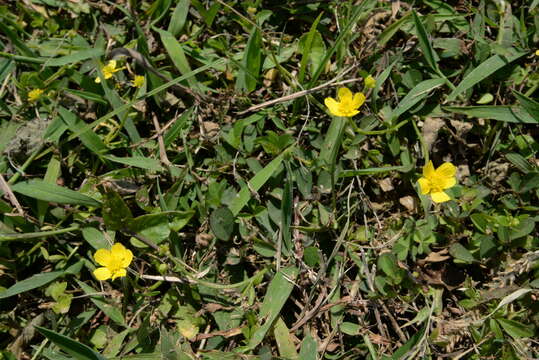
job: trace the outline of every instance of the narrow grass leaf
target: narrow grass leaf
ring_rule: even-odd
[[[264,320],[264,324],[259,327],[252,336],[248,345],[247,344],[247,349],[253,349],[262,342],[267,332],[273,324],[291,293],[294,286],[295,279],[298,273],[298,269],[295,267],[288,267],[280,270],[271,281],[269,285],[261,307],[260,306],[259,318]]]
[[[338,152],[340,149],[343,135],[344,131],[347,121],[347,119],[343,117],[333,117],[321,148],[319,158],[322,164],[332,167],[334,166]]]
[[[519,322],[514,320],[504,319],[506,318],[499,318],[501,319],[496,319],[497,321],[507,333],[511,336],[516,339],[525,338],[532,338],[535,334],[534,329]]]
[[[123,327],[127,327],[125,320],[120,309],[116,306],[109,304],[103,296],[99,295],[94,295],[100,292],[85,283],[81,281],[76,280],[78,284],[85,294],[90,296],[90,300],[106,315],[117,324]]]
[[[107,360],[107,359],[87,346],[72,339],[68,337],[45,328],[38,326],[34,326],[38,331],[61,349],[78,360]]]
[[[42,273],[36,274],[26,279],[17,282],[12,286],[4,291],[0,293],[0,299],[6,298],[38,288],[47,284],[53,281],[66,273],[63,271],[54,271],[52,272]]]
[[[415,105],[427,97],[428,97],[431,91],[445,84],[445,79],[439,78],[436,78],[427,80],[421,82],[411,89],[409,93],[401,100],[397,106],[393,111],[390,118],[394,121],[401,115],[412,108]]]
[[[311,27],[305,38],[304,42],[303,47],[299,46],[302,52],[302,57],[300,63],[300,71],[298,77],[298,81],[301,85],[304,79],[307,67],[312,50],[315,37],[317,34],[321,39],[321,35],[318,33],[317,28],[318,24],[322,17],[323,13],[320,13],[311,26]],[[316,65],[320,65],[317,62]],[[313,67],[318,67],[313,65]],[[323,44],[323,38],[322,41]]]
[[[435,72],[439,72],[437,61],[438,58],[430,42],[429,36],[423,24],[417,15],[416,11],[412,11],[414,22],[417,32],[418,40],[424,56],[428,64]]]
[[[467,75],[463,79],[453,91],[448,95],[446,100],[449,102],[455,100],[458,95],[472,87],[492,74],[503,67],[527,54],[528,53],[512,51],[512,55],[506,57],[499,55],[495,55],[486,60],[478,66]]]
[[[189,73],[174,79],[146,93],[141,96],[130,101],[124,104],[89,124],[86,125],[75,133],[70,135],[68,139],[69,141],[79,136],[86,131],[127,110],[140,101],[153,96],[180,82],[208,69],[215,67],[224,62],[224,59],[220,59],[202,66]]]
[[[159,160],[151,158],[139,156],[127,157],[118,157],[111,155],[109,155],[104,157],[109,160],[114,162],[147,170],[152,171],[162,171],[163,169]]]
[[[13,191],[35,199],[51,202],[66,204],[99,207],[101,204],[93,198],[75,191],[58,185],[45,182],[39,179],[24,181],[11,186]]]
[[[249,181],[250,186],[244,185],[236,197],[232,202],[229,207],[235,217],[239,213],[252,197],[251,191],[258,191],[270,178],[280,166],[286,153],[290,151],[291,148],[289,148],[270,162]]]
[[[413,169],[413,164],[408,164],[410,165],[390,166],[384,167],[370,168],[354,170],[346,170],[339,173],[339,178],[357,176],[369,175],[380,174],[384,173],[397,171],[406,173]]]
[[[80,139],[83,144],[90,150],[96,154],[101,154],[107,152],[108,150],[107,146],[103,143],[100,137],[91,130],[89,130],[80,134]],[[72,132],[76,132],[83,128],[84,122],[81,120],[74,114],[65,108],[60,106],[59,105],[58,110],[60,116],[64,122]]]
[[[412,11],[405,14],[398,20],[386,27],[383,31],[378,37],[378,41],[377,43],[379,47],[383,47],[402,27],[412,21]]]
[[[169,26],[168,27],[168,31],[171,35],[176,36],[182,31],[185,25],[190,5],[190,0],[181,0],[178,1],[170,20]]]
[[[448,106],[442,107],[443,110],[455,113],[463,114],[469,117],[483,118],[486,119],[502,121],[510,123],[516,123],[539,124],[539,118],[535,118],[523,109],[517,106],[507,106],[485,105],[483,106],[463,106],[459,107],[453,106]]]
[[[352,14],[349,18],[349,20],[345,27],[343,28],[332,47],[328,50],[319,65],[315,72],[312,76],[310,81],[306,88],[312,88],[315,84],[325,68],[327,63],[331,58],[345,39],[349,38],[349,34],[353,27],[357,25],[358,21],[361,16],[369,13],[369,10],[377,4],[377,1],[373,0],[365,0],[367,1],[362,1],[359,5],[355,6],[354,10]]]
[[[175,66],[182,75],[188,74],[192,71],[184,51],[181,45],[177,39],[170,33],[166,31],[162,30],[158,30],[162,42],[167,52]],[[192,77],[186,80],[191,88],[198,88],[198,84],[195,77]]]
[[[239,91],[244,91],[248,93],[255,91],[260,71],[262,55],[262,41],[260,33],[257,27],[253,27],[245,49],[243,55],[242,66],[238,71],[238,75],[236,83],[236,89]]]
[[[530,173],[530,172],[534,171],[534,167],[521,155],[517,153],[509,153],[505,155],[506,159],[508,160],[514,165],[521,171],[526,174]]]
[[[536,119],[539,119],[539,103],[536,101],[519,92],[513,89],[513,93],[519,102],[522,107],[531,115]]]
[[[163,136],[165,147],[169,146],[181,133],[182,129],[185,127],[193,112],[195,108],[194,106],[184,111],[180,116]]]
[[[68,55],[63,56],[56,58],[47,59],[44,64],[44,66],[62,66],[70,64],[74,64],[87,59],[100,57],[104,55],[104,50],[102,49],[90,48],[92,49],[86,49],[78,51]]]

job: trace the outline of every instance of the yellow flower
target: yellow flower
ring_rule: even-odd
[[[116,68],[117,62],[116,60],[110,60],[107,65],[101,68],[101,70],[103,74],[104,79],[108,79],[112,77],[114,73],[119,71],[125,69],[125,67]],[[101,83],[101,79],[98,75],[95,79],[96,84],[97,83]]]
[[[44,91],[43,89],[32,89],[28,94],[28,100],[31,102],[33,102],[40,98]]]
[[[376,84],[376,80],[370,75],[368,75],[364,80],[364,84],[365,88],[374,88]]]
[[[535,53],[536,56],[539,56],[539,50],[536,50]]]
[[[131,85],[134,87],[140,88],[144,85],[145,79],[146,78],[142,75],[135,75],[134,79],[132,81]]]
[[[446,162],[436,169],[435,170],[432,161],[429,161],[427,165],[423,167],[423,176],[418,181],[422,195],[429,194],[435,203],[441,203],[450,200],[450,198],[443,190],[453,187],[457,182],[455,177],[456,171],[456,167],[449,162]]]
[[[337,98],[338,96],[339,102],[333,98],[329,97],[324,100],[325,104],[328,108],[331,114],[335,116],[347,117],[351,117],[359,113],[359,110],[358,110],[365,101],[365,95],[361,92],[354,94],[347,88],[342,87],[338,91]]]
[[[126,276],[126,270],[133,258],[132,252],[124,247],[121,243],[115,243],[110,250],[104,249],[98,249],[94,255],[94,259],[98,264],[104,266],[94,270],[93,275],[99,280],[106,280],[110,278],[113,280],[118,277]]]

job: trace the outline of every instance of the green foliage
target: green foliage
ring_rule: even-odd
[[[538,94],[539,2],[479,1],[261,1],[168,0],[115,2],[51,1],[10,1],[0,6],[0,296],[0,359],[60,359],[333,359],[538,358],[539,237]],[[436,205],[417,184],[429,159],[437,167],[448,161],[457,167],[456,184],[445,190],[452,200]],[[120,242],[134,254],[126,276],[102,282],[95,280],[96,251]],[[330,117],[323,101],[343,86],[367,96],[360,113],[350,118]],[[373,89],[363,82],[368,75],[376,79]],[[133,86],[135,76],[144,76],[142,87]],[[103,67],[115,59],[117,72]]]

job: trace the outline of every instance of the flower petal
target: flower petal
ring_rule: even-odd
[[[423,176],[428,179],[433,177],[435,173],[435,170],[432,161],[429,161],[423,168]]]
[[[119,277],[123,277],[126,276],[126,269],[122,268],[117,270],[112,274],[112,280],[113,280]]]
[[[455,177],[450,177],[452,178],[446,178],[442,180],[442,185],[443,189],[447,189],[452,187],[456,185],[457,182]]]
[[[325,104],[328,108],[331,114],[335,116],[342,116],[342,115],[339,108],[339,103],[334,99],[330,97],[326,97],[324,101]]]
[[[106,67],[107,66],[111,68],[111,71],[114,71],[115,67],[116,69],[117,61],[115,60],[111,60],[107,63]]]
[[[452,164],[450,162],[446,162],[436,169],[436,175],[440,177],[447,178],[454,177],[456,173],[456,167]]]
[[[365,95],[361,92],[354,94],[352,103],[354,108],[357,109],[362,106],[365,101],[366,98]]]
[[[110,264],[112,260],[112,256],[111,251],[110,251],[106,249],[98,249],[94,255],[94,259],[99,265],[107,267],[111,265]]]
[[[101,82],[101,78],[99,76],[95,78],[95,83],[100,83]]]
[[[430,182],[427,178],[423,177],[417,180],[420,188],[421,194],[425,195],[429,193],[431,190]]]
[[[444,191],[440,192],[431,193],[432,200],[436,203],[440,203],[445,202],[450,200],[450,198]]]
[[[120,263],[121,267],[125,268],[129,266],[133,258],[133,255],[131,251],[127,249],[126,248],[122,255]]]
[[[93,271],[93,274],[98,280],[103,281],[108,279],[111,278],[112,275],[109,269],[105,267],[100,267]]]
[[[341,101],[346,98],[352,99],[353,95],[350,89],[346,88],[347,87],[343,87],[338,89],[338,99]]]

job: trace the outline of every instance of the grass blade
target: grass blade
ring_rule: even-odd
[[[428,96],[431,91],[445,84],[445,79],[440,78],[436,78],[423,81],[415,86],[400,102],[393,112],[391,116],[392,122],[398,119],[398,117],[410,109],[419,102]]]
[[[12,190],[23,195],[40,200],[64,204],[81,205],[91,207],[98,207],[102,204],[94,199],[88,196],[67,188],[46,182],[40,179],[32,180],[21,182],[11,186]]]
[[[431,44],[429,38],[429,36],[423,24],[417,15],[416,11],[412,11],[415,27],[417,31],[417,34],[420,46],[423,52],[424,57],[428,64],[436,73],[440,73],[437,62],[438,61],[438,57]]]
[[[469,73],[447,97],[446,101],[449,102],[455,100],[458,95],[475,85],[506,65],[514,61],[527,54],[528,53],[514,51],[512,55],[506,57],[499,55],[495,55],[486,60]]]
[[[262,55],[261,51],[262,47],[262,41],[260,33],[257,27],[253,27],[252,31],[243,54],[242,66],[239,70],[236,85],[236,90],[249,93],[255,90],[260,72]]]
[[[507,122],[512,123],[520,123],[535,124],[539,123],[539,118],[535,118],[523,109],[517,106],[488,106],[464,106],[460,107],[452,106],[448,106],[442,107],[443,110],[455,113],[463,114],[472,117],[482,118]]]
[[[45,328],[37,326],[35,327],[38,331],[61,349],[78,360],[106,360],[106,358],[101,355],[93,350],[91,348],[68,337]]]

